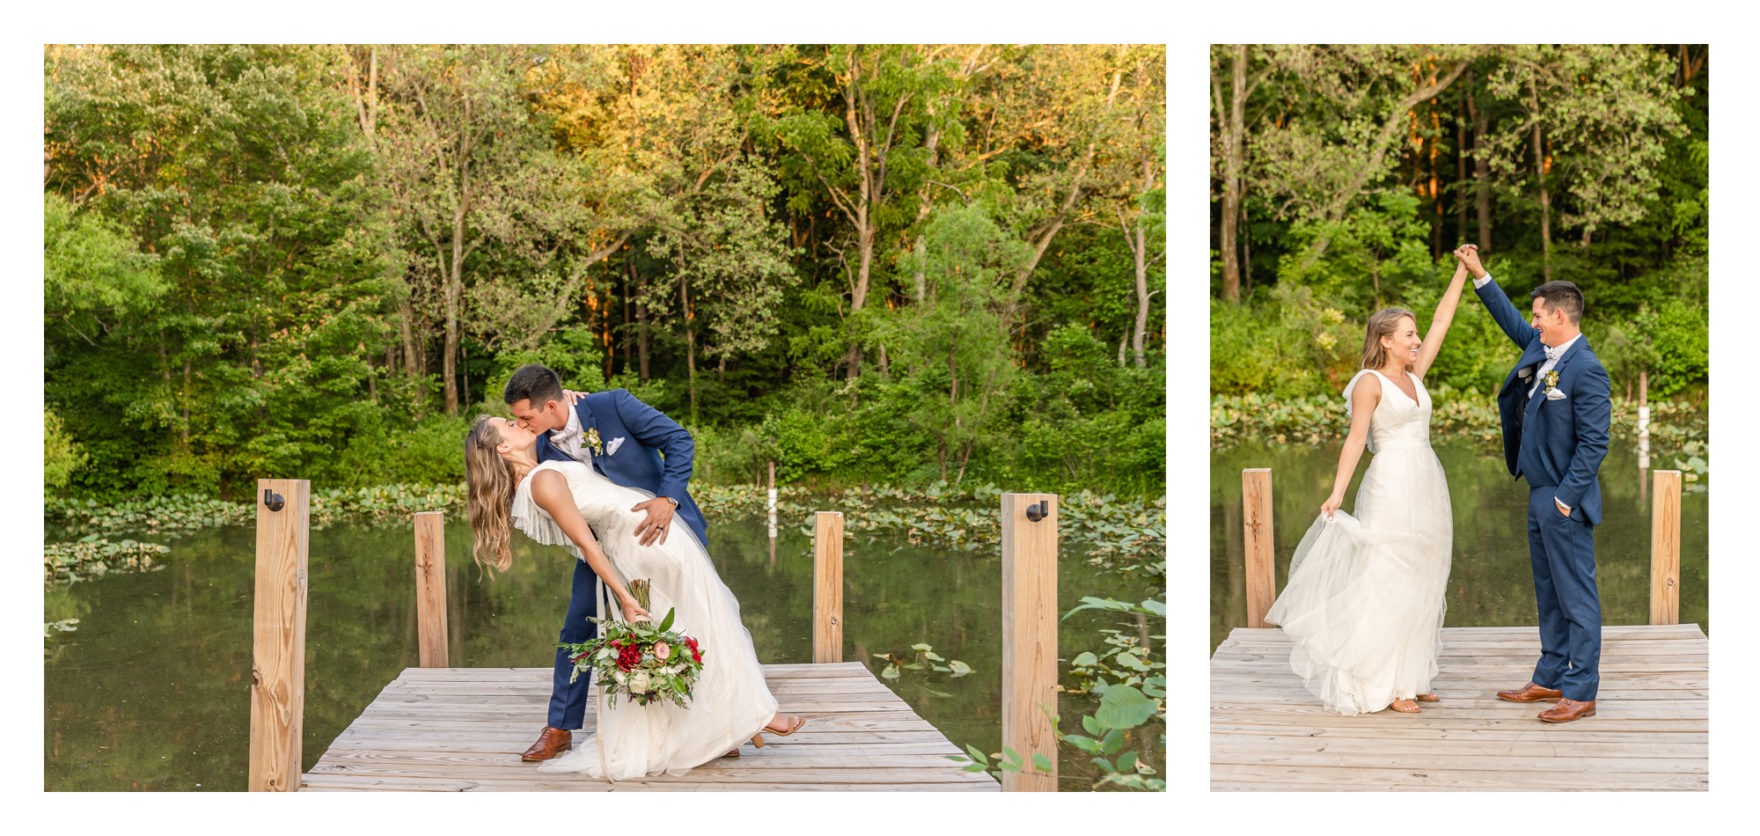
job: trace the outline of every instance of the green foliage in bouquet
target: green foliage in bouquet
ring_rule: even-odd
[[[598,672],[596,683],[614,707],[618,697],[623,696],[644,707],[657,700],[668,700],[681,707],[687,707],[693,686],[703,667],[701,650],[695,638],[670,630],[677,611],[670,609],[658,626],[649,621],[622,622],[611,618],[590,619],[599,625],[599,636],[583,643],[559,643],[574,664],[571,683],[583,672]],[[632,593],[644,609],[648,608],[649,592],[647,580],[637,580],[630,583]]]

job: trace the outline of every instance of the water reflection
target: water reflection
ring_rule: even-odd
[[[45,593],[45,622],[78,616],[78,631],[61,635],[45,653],[44,765],[45,790],[244,790],[247,774],[254,530],[230,528],[202,532],[175,542],[164,571],[114,576]],[[845,658],[879,670],[871,653],[906,653],[913,642],[929,642],[944,657],[965,661],[977,672],[960,680],[911,673],[888,685],[956,744],[1000,749],[1000,562],[996,556],[926,550],[888,541],[870,544],[858,537],[845,545]],[[333,740],[401,669],[418,664],[411,530],[338,527],[311,532],[303,763],[308,770]],[[559,548],[539,548],[515,536],[513,568],[493,581],[481,577],[469,559],[469,528],[461,523],[446,528],[449,660],[458,667],[548,666],[566,601],[571,558]],[[766,518],[717,525],[710,531],[717,569],[742,602],[743,617],[764,663],[793,663],[811,660],[812,564],[811,537],[786,524],[770,539]],[[1079,551],[1066,542],[1060,564],[1059,599],[1066,612],[1088,594],[1138,600],[1153,593],[1087,567]],[[1060,656],[1104,649],[1098,629],[1121,626],[1119,617],[1083,611],[1060,626]],[[1066,754],[1066,789],[1085,788],[1080,764]],[[1154,741],[1160,727],[1139,731],[1144,742]],[[539,709],[532,716],[534,736],[545,719]]]
[[[1446,626],[1533,625],[1537,623],[1526,530],[1527,483],[1510,478],[1500,455],[1468,444],[1444,443],[1435,448],[1447,474],[1455,529]],[[1272,467],[1276,589],[1284,589],[1292,550],[1314,520],[1331,486],[1337,466],[1338,445],[1243,446],[1211,455],[1211,649],[1213,653],[1231,629],[1245,625],[1244,551],[1241,514],[1241,469]],[[1600,470],[1604,523],[1595,529],[1597,576],[1604,624],[1646,624],[1649,618],[1651,510],[1649,484],[1654,471],[1641,471],[1636,451],[1618,443],[1611,448]],[[1699,624],[1708,634],[1708,492],[1682,494],[1680,622]],[[1367,458],[1348,489],[1345,510],[1351,510]],[[1666,458],[1649,464],[1667,467]]]

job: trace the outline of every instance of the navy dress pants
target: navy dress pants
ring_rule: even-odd
[[[571,684],[569,680],[574,667],[567,652],[558,647],[556,654],[552,697],[549,704],[547,724],[552,727],[572,731],[582,728],[591,678],[590,673],[584,672]],[[597,635],[597,625],[587,619],[597,616],[595,588],[596,575],[583,560],[576,558],[571,587],[571,596],[565,623],[560,633],[559,642],[574,643],[589,641]]]
[[[1556,487],[1538,486],[1531,488],[1527,520],[1531,560],[1537,604],[1542,653],[1531,680],[1538,686],[1560,690],[1565,698],[1577,701],[1594,701],[1598,690],[1598,664],[1601,647],[1601,613],[1595,575],[1593,525],[1562,515],[1555,503]]]

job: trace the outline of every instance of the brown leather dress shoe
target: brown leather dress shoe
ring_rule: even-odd
[[[1530,682],[1517,690],[1501,690],[1495,693],[1499,699],[1515,702],[1530,702],[1563,698],[1561,691],[1542,687]]]
[[[571,748],[571,731],[546,726],[537,741],[521,755],[522,760],[530,762],[548,760]]]
[[[1595,716],[1595,700],[1581,702],[1562,697],[1556,705],[1538,715],[1540,720],[1551,723],[1565,723],[1584,717]]]

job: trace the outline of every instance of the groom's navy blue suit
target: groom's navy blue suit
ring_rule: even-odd
[[[1583,336],[1569,347],[1554,366],[1562,399],[1547,399],[1545,383],[1528,395],[1546,355],[1539,333],[1492,280],[1476,291],[1495,321],[1524,352],[1498,394],[1507,465],[1513,476],[1526,478],[1530,487],[1527,523],[1543,653],[1531,678],[1535,685],[1560,690],[1566,699],[1585,702],[1596,699],[1601,638],[1601,615],[1595,573],[1593,527],[1601,522],[1601,501],[1597,473],[1608,447],[1611,410],[1609,377]],[[1568,518],[1558,510],[1555,501],[1571,509]]]
[[[694,443],[689,433],[673,420],[622,389],[587,394],[574,405],[584,435],[596,429],[604,452],[590,454],[592,468],[615,483],[675,499],[678,504],[675,514],[707,548],[705,520],[687,489],[692,470]],[[573,666],[564,650],[557,649],[554,682],[547,723],[554,728],[570,730],[582,728],[590,677],[583,676],[570,683]],[[597,615],[593,570],[583,561],[577,560],[572,582],[570,604],[559,642],[582,643],[596,635],[596,625],[588,619]],[[573,458],[549,442],[548,433],[540,433],[535,441],[538,461],[569,461]],[[681,536],[674,526],[668,537]]]

